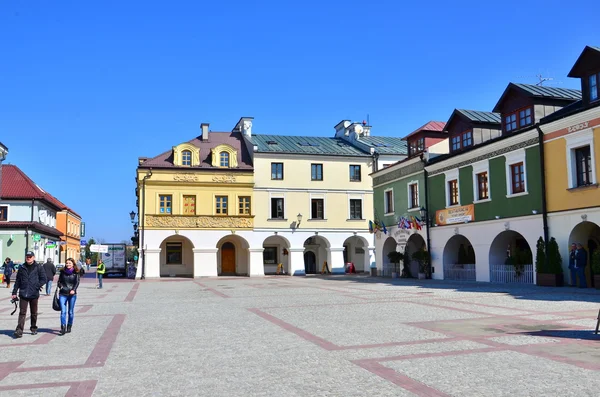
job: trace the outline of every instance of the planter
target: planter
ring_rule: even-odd
[[[426,273],[420,273],[419,271],[418,275],[418,279],[426,279]]]
[[[594,274],[594,285],[596,289],[600,289],[600,274]]]
[[[557,287],[561,287],[564,285],[563,280],[563,274],[553,274],[537,273],[537,285],[540,286]]]

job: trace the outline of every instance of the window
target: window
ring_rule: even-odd
[[[600,75],[600,73],[596,74],[594,74],[590,76],[589,77],[589,82],[590,102],[598,100],[599,97],[598,82]]]
[[[159,208],[159,212],[162,214],[171,214],[172,212],[172,196],[170,195],[159,195],[159,203],[160,207]]]
[[[473,145],[472,131],[467,131],[462,134],[462,146],[463,148],[468,147]]]
[[[448,182],[448,190],[449,204],[450,206],[459,204],[458,180],[455,179]]]
[[[228,197],[226,196],[216,196],[216,214],[219,215],[227,215],[228,213]]]
[[[384,210],[385,214],[390,214],[394,213],[394,202],[393,191],[391,188],[390,190],[386,190],[384,193]]]
[[[531,106],[527,108],[521,109],[509,115],[505,116],[505,131],[509,132],[517,130],[517,124],[519,129],[520,128],[533,124],[532,110]]]
[[[166,243],[166,264],[182,264],[182,243],[178,242],[173,242],[169,243]]]
[[[248,196],[242,196],[244,197],[239,197],[239,215],[250,215],[251,211],[249,210],[251,210],[250,203],[251,205],[250,197]]]
[[[591,153],[590,146],[586,146],[575,149],[576,179],[577,183],[577,187],[584,186],[592,184],[592,174],[591,170],[592,168]]]
[[[322,181],[323,179],[323,165],[321,164],[311,164],[311,180],[314,181]]]
[[[324,199],[311,199],[311,219],[324,219]]]
[[[196,196],[190,195],[184,195],[183,198],[183,214],[186,215],[196,215]]]
[[[350,181],[361,181],[361,166],[359,165],[350,165]]]
[[[278,251],[277,247],[264,247],[263,254],[263,263],[273,265],[271,264],[276,264],[278,263],[278,259],[277,255]]]
[[[191,151],[187,150],[183,150],[181,154],[182,158],[181,163],[183,166],[191,166],[192,162],[192,158]]]
[[[223,151],[221,152],[220,153],[220,163],[219,161],[220,167],[229,167],[229,153],[224,151]]]
[[[412,209],[415,208],[419,208],[419,201],[418,184],[416,183],[412,183],[408,185],[409,199],[410,208]]]
[[[274,180],[283,180],[283,163],[271,163],[271,179]]]
[[[511,192],[512,194],[521,193],[525,192],[524,179],[524,166],[523,161],[519,163],[510,165],[511,175],[511,188],[512,186]]]
[[[271,201],[271,218],[274,219],[284,219],[284,198],[272,198]]]
[[[488,173],[486,172],[483,172],[476,174],[477,180],[477,199],[480,200],[484,200],[489,198],[488,187]]]
[[[451,149],[452,151],[456,151],[460,149],[461,147],[461,137],[459,136],[453,136],[451,140]]]
[[[420,138],[415,140],[410,141],[409,148],[409,156],[411,156],[420,153],[424,151],[425,145],[424,138]]]
[[[360,199],[350,199],[350,219],[362,219],[362,200]]]

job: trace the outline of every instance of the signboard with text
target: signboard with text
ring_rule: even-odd
[[[469,205],[453,207],[440,210],[436,211],[436,215],[435,222],[438,225],[444,225],[460,223],[470,222],[475,220],[474,211],[474,204],[469,204]]]
[[[85,222],[81,222],[80,229],[80,237],[85,237]]]
[[[107,245],[92,244],[91,246],[90,244],[90,250],[91,252],[102,253],[107,253],[109,249],[109,246]]]

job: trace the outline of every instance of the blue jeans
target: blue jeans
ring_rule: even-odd
[[[577,287],[577,280],[576,278],[577,274],[577,270],[573,267],[574,268],[569,268],[570,272],[570,274],[571,286]]]
[[[98,274],[98,285],[100,289],[102,288],[103,284],[103,274]]]
[[[52,288],[53,280],[48,280],[46,284],[46,294],[50,296]]]
[[[73,324],[74,314],[74,309],[77,297],[77,295],[68,295],[70,296],[60,295],[59,299],[61,310],[61,325],[67,325],[67,303],[68,305],[68,313],[69,315],[68,324],[71,325]]]
[[[587,288],[587,285],[585,271],[585,267],[580,267],[576,269],[576,270],[579,277],[580,284],[580,288]]]

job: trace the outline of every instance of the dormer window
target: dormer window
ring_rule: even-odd
[[[409,149],[409,156],[412,156],[422,152],[425,150],[425,144],[423,136],[422,138],[417,139],[410,142]]]
[[[462,146],[463,148],[468,147],[473,145],[473,142],[472,131],[467,131],[463,133],[462,134]]]
[[[526,107],[528,108],[521,109],[514,112],[505,116],[504,120],[505,124],[505,132],[511,132],[516,130],[533,124],[532,109],[531,107]]]
[[[599,98],[598,80],[600,80],[600,73],[599,73],[589,76],[589,94],[590,102],[592,102],[598,100]]]
[[[453,152],[469,147],[473,145],[473,137],[472,130],[468,130],[463,132],[459,134],[454,135],[451,139],[451,151]]]
[[[192,155],[191,151],[187,150],[183,150],[181,154],[181,162],[182,166],[191,166],[192,164]]]
[[[229,167],[229,153],[224,151],[220,153],[220,167]]]

